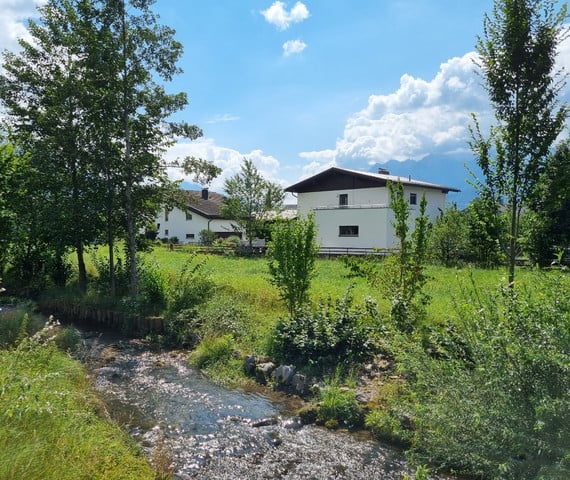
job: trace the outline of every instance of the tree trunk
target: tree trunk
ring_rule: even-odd
[[[79,288],[82,293],[86,293],[87,289],[87,278],[85,262],[84,257],[84,247],[82,242],[78,242],[76,248],[78,268],[78,282]]]

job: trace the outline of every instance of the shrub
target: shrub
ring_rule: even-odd
[[[75,328],[68,326],[69,327],[62,328],[61,331],[57,333],[54,339],[56,346],[60,349],[64,351],[69,351],[73,352],[77,349],[81,341],[81,336]]]
[[[504,288],[492,295],[477,291],[470,292],[459,306],[453,337],[460,338],[469,354],[468,362],[456,354],[445,357],[426,352],[418,342],[403,343],[398,350],[398,360],[409,378],[412,395],[400,397],[400,408],[411,413],[413,423],[411,456],[413,460],[437,465],[457,472],[484,478],[525,479],[556,479],[570,477],[570,433],[567,426],[570,422],[570,300],[567,294],[570,284],[568,277],[563,276],[553,281],[544,280],[541,294],[534,299],[515,289]]]
[[[319,251],[319,247],[316,241],[316,228],[313,216],[305,220],[300,219],[293,221],[276,223],[271,230],[272,239],[269,245],[268,253],[270,260],[268,265],[272,283],[277,287],[283,300],[291,314],[309,301],[309,289],[311,281],[315,274],[315,262]]]
[[[367,414],[365,418],[365,425],[376,438],[395,444],[405,446],[409,445],[406,441],[411,435],[404,427],[401,421],[394,412],[382,409],[374,409]]]
[[[323,424],[329,428],[345,427],[346,428],[355,428],[361,426],[363,417],[362,412],[356,400],[354,391],[345,387],[340,386],[339,376],[329,380],[328,385],[321,389],[319,396],[319,402],[317,412],[317,422]]]
[[[225,363],[230,359],[231,359],[236,349],[234,339],[230,334],[219,337],[211,337],[205,338],[191,354],[189,359],[190,363],[193,367],[202,369],[220,363]]]
[[[168,311],[170,315],[180,311],[189,309],[204,303],[208,298],[214,287],[214,284],[210,278],[209,274],[205,268],[206,263],[206,259],[198,260],[196,253],[192,253],[181,270],[179,274],[171,288],[168,300]]]
[[[211,246],[214,242],[216,238],[216,233],[213,231],[206,229],[204,229],[199,232],[199,237],[201,244],[207,246]]]
[[[277,360],[301,366],[315,366],[321,368],[346,363],[357,362],[368,358],[377,350],[373,337],[375,330],[366,319],[370,320],[371,311],[360,307],[354,307],[350,289],[344,297],[335,301],[328,300],[311,309],[307,307],[300,310],[290,317],[278,321],[273,333],[270,347],[271,353]]]
[[[217,295],[213,297],[196,312],[194,317],[195,325],[198,329],[201,337],[216,336],[227,334],[231,334],[236,340],[248,334],[250,327],[250,313],[245,305],[241,304],[238,299],[223,295]]]
[[[150,263],[140,260],[138,264],[139,293],[142,306],[147,314],[157,314],[163,311],[167,304],[168,294],[168,281],[156,263]]]

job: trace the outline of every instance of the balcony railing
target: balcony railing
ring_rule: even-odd
[[[365,204],[345,205],[341,205],[335,204],[337,205],[332,205],[318,206],[313,209],[316,210],[330,210],[351,209],[385,209],[390,208],[388,204]]]

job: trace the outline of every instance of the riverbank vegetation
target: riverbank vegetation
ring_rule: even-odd
[[[74,346],[69,330],[52,324],[45,327],[37,315],[25,308],[11,308],[0,311],[0,324],[4,328],[0,335],[0,342],[3,347],[0,352],[0,478],[7,479],[41,478],[46,480],[77,479],[154,479],[155,475],[141,451],[123,430],[112,424],[105,414],[105,408],[93,390],[83,366],[64,350]]]

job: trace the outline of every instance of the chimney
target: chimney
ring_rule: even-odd
[[[208,200],[209,196],[209,193],[208,188],[203,188],[201,194],[201,198],[204,200]]]
[[[387,169],[380,167],[378,169],[378,174],[387,175],[389,175],[389,171]]]

